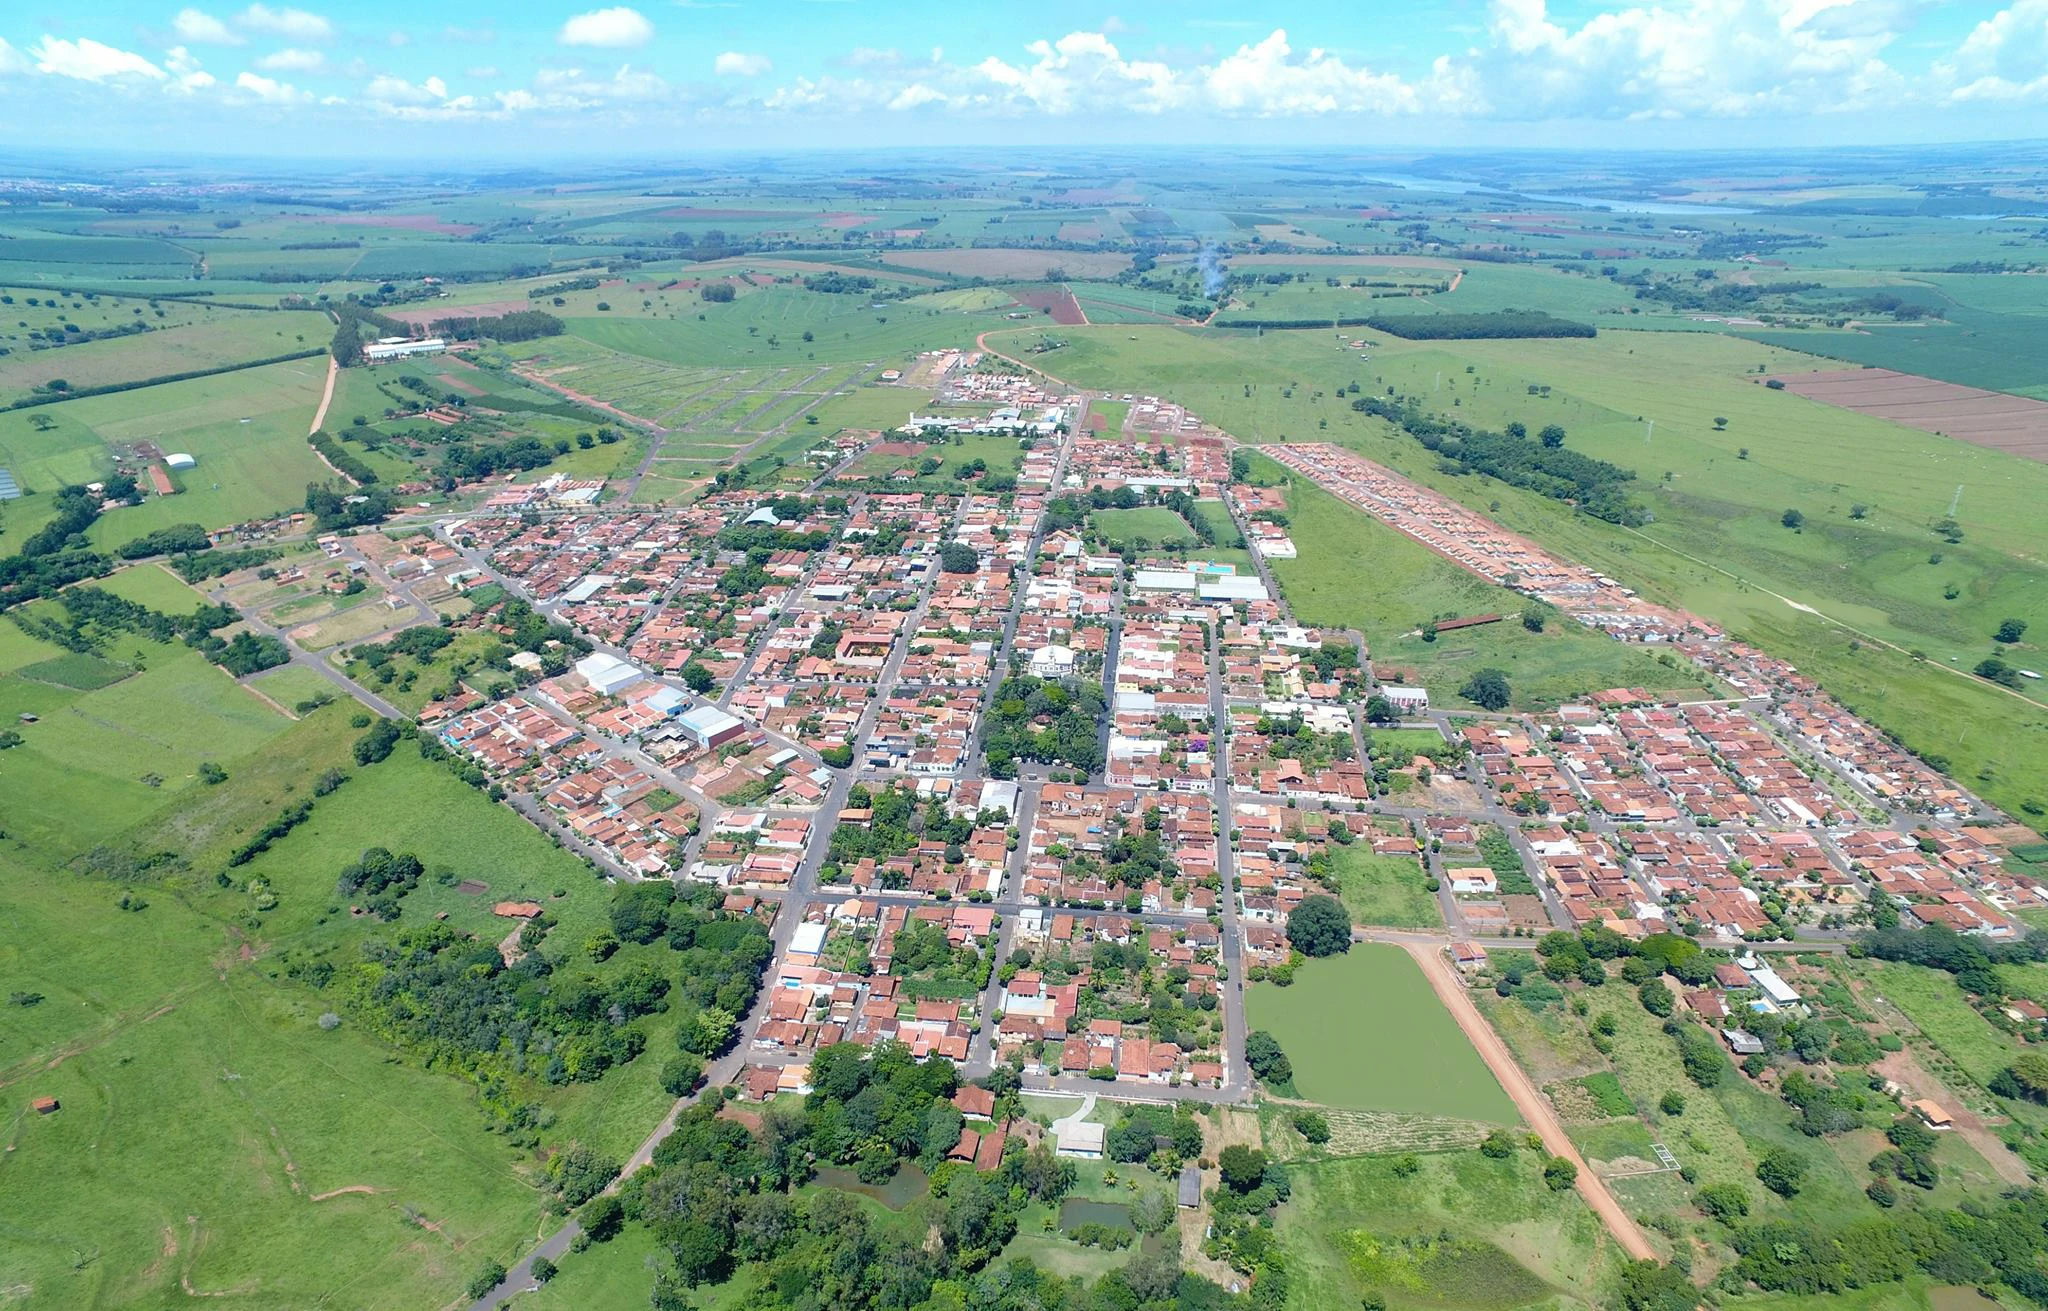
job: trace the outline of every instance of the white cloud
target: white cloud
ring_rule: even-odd
[[[1013,108],[1031,108],[1058,115],[1113,106],[1147,114],[1177,107],[1187,99],[1174,69],[1162,62],[1126,60],[1103,33],[1076,31],[1054,42],[1036,41],[1025,47],[1037,62],[1017,67],[991,55],[973,67],[973,73],[994,87],[999,98]]]
[[[608,78],[590,74],[579,68],[543,69],[535,75],[534,86],[545,98],[561,98],[581,103],[591,103],[614,100],[646,100],[660,97],[668,91],[668,84],[657,74],[623,65]]]
[[[606,48],[632,48],[645,45],[654,35],[653,25],[635,9],[621,6],[582,13],[567,20],[559,31],[558,40],[562,45]]]
[[[215,77],[203,69],[197,59],[184,46],[175,46],[166,51],[165,66],[171,76],[166,88],[172,92],[188,94],[209,88],[217,84]]]
[[[297,42],[327,42],[334,36],[333,24],[325,17],[295,8],[273,8],[261,3],[253,3],[235,18],[236,23],[243,28]]]
[[[317,74],[327,71],[327,60],[325,54],[320,51],[294,47],[288,47],[260,57],[255,62],[257,67],[269,71],[278,71],[305,74]]]
[[[382,75],[373,79],[365,89],[365,97],[375,103],[388,106],[408,105],[421,106],[448,100],[448,89],[439,77],[429,77],[423,83],[415,84],[399,77],[388,75]]]
[[[161,82],[169,78],[164,70],[140,55],[103,44],[87,37],[72,41],[45,35],[31,51],[38,72],[90,82],[117,81],[138,78]]]
[[[1949,87],[1948,97],[1955,102],[2020,102],[2048,100],[2048,0],[2022,0],[1977,24],[1950,58],[1937,62],[1933,71],[1937,79]]]
[[[310,94],[291,85],[244,70],[238,76],[235,83],[236,88],[252,95],[260,101],[273,104],[300,104],[313,100]]]
[[[1210,105],[1225,112],[1270,115],[1320,114],[1338,112],[1412,113],[1423,107],[1416,89],[1397,76],[1354,67],[1320,49],[1311,49],[1305,57],[1296,59],[1284,30],[1276,30],[1256,45],[1246,45],[1205,72],[1201,86]]]
[[[172,20],[173,31],[180,40],[192,44],[238,45],[243,43],[243,38],[217,17],[195,8],[184,8]]]
[[[948,102],[950,98],[943,93],[921,83],[912,83],[891,99],[887,107],[894,111],[905,111],[915,109],[928,104]]]
[[[0,38],[0,75],[13,74],[27,72],[30,67],[29,61],[4,38]]]
[[[766,55],[728,51],[718,55],[714,62],[714,71],[717,76],[755,77],[769,72],[773,67],[772,62]]]

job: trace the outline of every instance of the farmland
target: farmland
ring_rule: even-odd
[[[1296,1086],[1308,1099],[1335,1107],[1441,1115],[1512,1124],[1512,1106],[1433,994],[1418,967],[1397,947],[1364,943],[1342,956],[1304,966],[1290,987],[1259,983],[1246,997],[1249,1026],[1270,1031],[1294,1060]],[[1351,1015],[1350,1039],[1340,1045],[1326,1041],[1334,1016]],[[1400,1063],[1382,1059],[1387,1051],[1403,1052]]]

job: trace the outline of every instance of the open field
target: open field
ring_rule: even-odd
[[[0,359],[0,403],[29,398],[56,379],[77,390],[217,368],[319,348],[332,334],[333,326],[326,316],[311,312],[219,312],[210,322],[161,328],[132,336],[89,341],[53,349],[17,351]]]
[[[1361,943],[1343,955],[1305,965],[1289,988],[1262,982],[1246,992],[1248,1025],[1274,1034],[1295,1065],[1295,1084],[1305,1098],[1335,1107],[1445,1115],[1510,1124],[1516,1119],[1511,1103],[1435,997],[1418,967],[1399,947]],[[1333,1043],[1327,1040],[1338,1017],[1345,1016],[1346,1042]],[[1399,1063],[1383,1059],[1390,1050],[1403,1053]]]
[[[1333,872],[1338,880],[1339,893],[1355,924],[1397,927],[1437,927],[1444,921],[1435,896],[1426,890],[1424,870],[1413,857],[1376,855],[1361,841],[1336,849]]]
[[[1176,512],[1160,507],[1145,507],[1131,510],[1099,510],[1090,515],[1090,522],[1112,545],[1119,546],[1143,544],[1153,546],[1175,541],[1193,544],[1193,530]]]
[[[1499,1162],[1473,1151],[1421,1156],[1418,1171],[1403,1179],[1388,1156],[1347,1159],[1293,1167],[1291,1178],[1301,1219],[1280,1229],[1290,1275],[1288,1307],[1306,1311],[1355,1306],[1369,1292],[1380,1294],[1390,1308],[1440,1308],[1446,1311],[1500,1311],[1533,1303],[1569,1309],[1602,1305],[1616,1257],[1597,1220],[1574,1193],[1553,1194],[1541,1183],[1539,1158],[1524,1152]]]
[[[985,248],[969,250],[889,251],[887,258],[890,264],[964,277],[1042,280],[1054,273],[1077,279],[1113,276],[1131,266],[1128,254],[1110,253]]]
[[[1790,391],[1807,398],[2033,460],[2048,460],[2048,402],[1979,389],[1881,369],[1805,371],[1777,379]]]

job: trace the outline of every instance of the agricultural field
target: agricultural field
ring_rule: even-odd
[[[1258,983],[1246,995],[1247,1025],[1271,1032],[1294,1062],[1296,1087],[1306,1100],[1334,1107],[1446,1116],[1506,1124],[1516,1121],[1512,1105],[1433,993],[1417,965],[1397,946],[1361,943],[1343,955],[1309,963],[1297,971],[1292,986]],[[1327,1042],[1336,1015],[1348,1015],[1346,1043]],[[1390,1050],[1404,1054],[1398,1063],[1383,1058]],[[1368,997],[1372,1006],[1358,1009]]]

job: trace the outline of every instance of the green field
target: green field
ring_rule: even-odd
[[[771,365],[784,363],[872,361],[940,347],[971,345],[978,332],[1007,325],[1000,312],[965,313],[892,304],[874,310],[865,296],[823,294],[790,287],[773,287],[735,298],[730,304],[697,306],[695,316],[663,320],[601,316],[568,319],[571,333],[593,344],[627,354],[675,365]]]
[[[1290,987],[1261,982],[1246,994],[1248,1026],[1273,1033],[1293,1061],[1296,1086],[1305,1098],[1333,1107],[1440,1115],[1509,1124],[1517,1121],[1512,1105],[1430,988],[1419,967],[1397,946],[1361,943],[1343,955],[1304,965]],[[1341,1044],[1328,1040],[1340,1028],[1345,1036]],[[1391,1052],[1400,1052],[1400,1061],[1386,1059]]]
[[[1112,546],[1153,547],[1176,541],[1193,545],[1193,531],[1183,518],[1171,510],[1156,506],[1124,510],[1097,510],[1090,517],[1090,523]]]
[[[1290,1276],[1288,1306],[1303,1311],[1358,1306],[1366,1293],[1377,1293],[1396,1311],[1498,1311],[1534,1304],[1566,1309],[1602,1306],[1618,1258],[1597,1219],[1573,1193],[1550,1193],[1540,1178],[1540,1157],[1524,1152],[1500,1162],[1468,1151],[1419,1157],[1420,1170],[1403,1179],[1388,1156],[1347,1159],[1293,1167],[1294,1199],[1279,1230]]]
[[[1333,873],[1338,881],[1339,893],[1355,924],[1400,927],[1437,927],[1444,921],[1436,898],[1425,887],[1425,875],[1419,862],[1411,856],[1378,856],[1362,841],[1334,849]]]

